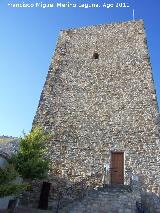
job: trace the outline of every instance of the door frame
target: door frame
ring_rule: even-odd
[[[124,185],[125,181],[125,152],[123,151],[111,151],[110,164],[110,168],[112,168],[112,154],[116,153],[119,154],[123,154],[123,181],[122,185]],[[110,183],[112,186],[112,175],[111,172],[112,172],[110,169]]]

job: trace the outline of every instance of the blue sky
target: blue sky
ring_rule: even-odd
[[[68,1],[64,0],[37,1],[33,0],[28,1],[0,0],[0,135],[7,135],[18,136],[22,135],[22,131],[28,132],[31,128],[32,122],[39,102],[40,94],[44,84],[48,69],[54,50],[60,30],[77,27],[115,22],[128,21],[132,19],[132,10],[135,9],[135,19],[144,19],[149,51],[153,72],[153,76],[157,93],[158,101],[160,104],[160,71],[159,73],[160,65],[160,0],[136,0],[132,1],[120,0],[115,1],[115,0],[106,1],[100,0],[72,0]],[[85,3],[92,4],[97,3],[101,6],[105,3],[108,4],[114,4],[114,7],[109,9],[101,7],[100,8],[56,8],[43,8],[39,7],[25,8],[12,7],[7,5],[22,3],[34,4],[43,2],[43,4],[48,3],[74,3],[81,4]],[[130,7],[118,8],[115,7],[116,3],[125,3]]]

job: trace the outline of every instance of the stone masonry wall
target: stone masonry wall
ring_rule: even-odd
[[[149,213],[159,213],[160,211],[160,197],[156,196],[155,194],[150,192],[151,193],[142,193],[142,198],[141,200],[144,207],[144,212]]]
[[[72,181],[78,181],[82,178],[93,176],[94,182],[98,185],[102,183],[103,169],[105,162],[110,165],[111,151],[120,151],[124,152],[125,158],[125,182],[127,185],[129,178],[129,170],[134,175],[139,176],[145,188],[160,194],[160,179],[159,175],[160,171],[160,144],[154,120],[158,110],[156,95],[153,83],[151,67],[147,47],[143,20],[112,24],[93,26],[62,31],[57,44],[55,52],[50,65],[47,77],[41,96],[36,115],[33,122],[33,126],[40,125],[47,131],[56,133],[54,139],[48,143],[49,151],[47,154],[52,161],[53,169],[51,173],[67,178]],[[95,53],[100,57],[97,59],[93,58]]]

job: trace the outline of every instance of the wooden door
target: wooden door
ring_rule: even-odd
[[[120,152],[112,152],[111,155],[111,184],[124,184],[124,153]]]

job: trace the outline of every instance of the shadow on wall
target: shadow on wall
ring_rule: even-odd
[[[145,191],[142,191],[140,185],[139,181],[132,180],[130,185],[117,186],[109,185],[105,185],[97,188],[95,184],[88,186],[88,180],[85,179],[79,182],[69,182],[67,179],[54,176],[51,180],[33,181],[29,190],[23,194],[22,198],[20,202],[20,206],[34,208],[47,209],[51,210],[56,213],[68,208],[68,209],[72,208],[75,204],[80,203],[82,204],[85,199],[89,198],[89,200],[93,198],[95,199],[99,194],[101,198],[104,191],[105,192],[110,193],[117,191],[124,194],[119,195],[124,195],[119,199],[122,199],[122,203],[124,201],[122,197],[126,197],[126,199],[130,199],[130,201],[136,206],[133,208],[137,208],[138,212],[153,213],[160,213],[160,197],[153,193],[149,193]],[[42,203],[42,196],[46,199],[44,203]],[[106,200],[102,200],[105,202],[106,204]],[[42,194],[43,191],[43,196]]]
[[[143,205],[144,211],[146,213],[160,213],[160,196],[157,196],[155,193],[142,191],[141,196],[141,201]]]
[[[74,201],[83,199],[86,195],[89,189],[93,188],[93,186],[88,187],[87,184],[87,180],[83,180],[79,182],[71,182],[64,178],[61,178],[56,176],[51,178],[53,179],[51,180],[38,180],[32,181],[32,183],[30,189],[24,193],[23,194],[22,198],[20,201],[20,205],[23,206],[35,208],[40,208],[40,206],[44,206],[40,203],[41,201],[41,197],[46,197],[48,193],[49,195],[48,200],[45,202],[47,202],[46,207],[40,209],[50,209],[55,210],[69,204]],[[45,195],[46,192],[46,196],[42,195],[42,190]],[[42,188],[46,185],[46,189]]]
[[[22,206],[30,207],[34,208],[38,208],[43,207],[40,209],[52,209],[53,212],[58,212],[58,209],[69,208],[74,204],[77,202],[81,202],[84,198],[97,196],[97,194],[102,193],[106,190],[109,192],[111,190],[112,192],[112,186],[107,184],[99,187],[98,188],[94,181],[92,185],[88,185],[89,180],[88,179],[84,179],[79,182],[71,182],[64,178],[61,178],[56,176],[49,180],[33,181],[29,190],[23,194],[20,204]],[[117,190],[128,195],[129,192],[130,196],[129,197],[133,196],[135,200],[140,202],[139,184],[137,184],[137,181],[132,181],[131,185],[125,185],[117,187],[113,187],[113,190]],[[41,202],[45,201],[40,198],[45,197],[46,201],[46,204],[42,203]],[[44,193],[42,196],[42,192]],[[46,186],[45,188],[43,187]]]

